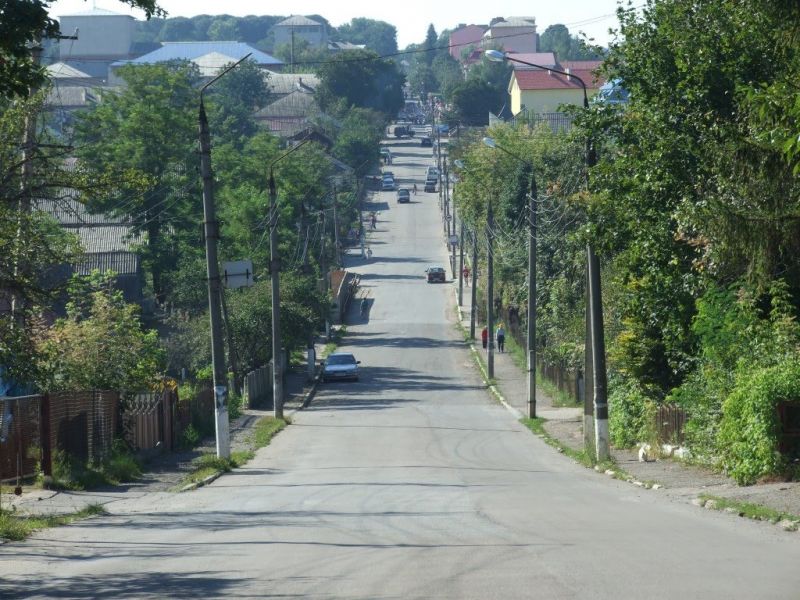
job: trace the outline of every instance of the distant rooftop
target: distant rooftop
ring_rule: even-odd
[[[96,7],[88,10],[82,11],[59,15],[59,18],[64,17],[74,17],[97,16],[103,16],[126,17],[131,19],[135,19],[132,15],[127,15]]]
[[[531,66],[514,62],[513,59],[517,59],[521,61],[532,63],[544,67],[555,67],[557,63],[554,52],[539,52],[535,53],[508,53],[509,62],[515,70],[528,70],[536,68]]]
[[[69,65],[63,62],[58,62],[47,66],[46,71],[49,78],[69,78],[80,79],[84,78],[88,79],[93,77],[92,76]]]
[[[322,23],[313,20],[301,15],[294,15],[276,24],[275,26],[322,26]]]
[[[310,73],[270,73],[267,82],[271,92],[276,95],[284,95],[289,94],[295,91],[303,91],[309,93],[313,93],[319,83],[319,79],[318,75]]]
[[[260,65],[280,65],[284,63],[280,60],[256,49],[243,42],[227,41],[193,41],[191,42],[163,42],[161,48],[132,60],[127,60],[114,62],[111,66],[120,66],[126,64],[151,64],[175,60],[184,60],[195,61],[203,57],[208,57],[208,61],[212,60],[211,55],[220,55],[231,60],[226,62],[234,62],[242,58],[249,53],[251,54],[250,60]]]
[[[514,27],[535,27],[536,22],[534,17],[509,17],[492,25],[491,29],[497,28]]]

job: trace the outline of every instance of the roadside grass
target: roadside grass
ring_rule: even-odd
[[[332,353],[335,352],[347,331],[346,325],[342,325],[339,327],[331,330],[331,340],[324,347],[320,358],[325,358]]]
[[[574,398],[560,390],[547,378],[543,375],[542,370],[537,367],[537,373],[536,380],[537,388],[541,388],[547,397],[551,399],[553,407],[576,407],[581,405]],[[512,336],[506,336],[506,348],[516,366],[523,371],[527,371],[527,354],[526,349],[520,346]]]
[[[739,516],[755,520],[768,521],[774,524],[783,521],[791,522],[787,528],[791,530],[796,530],[800,521],[800,516],[785,512],[780,511],[764,506],[747,502],[742,502],[722,497],[706,494],[701,494],[699,498],[703,506],[710,509],[733,513]]]
[[[93,504],[79,511],[65,515],[45,516],[29,516],[19,515],[5,511],[0,511],[0,539],[12,541],[20,541],[25,539],[34,532],[38,530],[66,525],[92,516],[106,514],[105,510],[101,505]]]
[[[584,450],[577,450],[565,445],[547,432],[544,426],[546,420],[542,418],[537,417],[535,418],[524,418],[519,421],[549,445],[579,463],[586,467],[591,468],[595,466],[595,460],[593,455]]]
[[[230,459],[222,458],[210,453],[201,455],[192,461],[192,469],[175,488],[179,489],[194,483],[199,483],[212,476],[228,472],[235,468],[241,467],[254,458],[256,450],[269,444],[274,436],[288,424],[289,420],[276,419],[271,416],[264,416],[256,424],[250,439],[248,449],[232,452]]]
[[[56,452],[53,461],[53,468],[52,477],[46,483],[46,488],[77,491],[108,485],[115,485],[134,481],[140,477],[142,472],[141,464],[122,440],[116,439],[112,444],[112,449],[110,455],[98,464],[86,464],[61,451]],[[45,487],[45,478],[41,475],[36,478],[39,486]]]

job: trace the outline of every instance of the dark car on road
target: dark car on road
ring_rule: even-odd
[[[352,353],[337,352],[328,356],[323,363],[322,378],[323,382],[335,380],[349,379],[353,381],[358,381],[359,377],[358,368],[359,361],[356,360]]]
[[[425,192],[436,192],[436,180],[429,180],[431,179],[427,180],[426,181],[424,189]]]
[[[426,269],[427,279],[428,283],[439,282],[446,283],[446,273],[444,268],[439,266],[433,266]]]
[[[406,188],[400,188],[397,192],[397,203],[410,203],[410,191]]]
[[[427,136],[425,136],[420,138],[420,146],[425,147],[432,147],[433,143],[431,138]]]

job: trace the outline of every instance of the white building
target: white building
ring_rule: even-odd
[[[131,52],[136,19],[129,15],[118,14],[104,9],[94,8],[89,10],[59,17],[61,31],[63,35],[74,35],[77,30],[78,40],[62,40],[59,44],[59,60],[95,78],[107,79],[109,65],[115,61],[132,58]]]
[[[274,40],[274,47],[277,48],[282,45],[286,44],[291,45],[293,41],[305,40],[311,47],[320,48],[327,48],[328,42],[328,37],[325,25],[303,16],[295,15],[284,20],[273,26]]]

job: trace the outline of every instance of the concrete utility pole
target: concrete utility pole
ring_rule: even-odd
[[[336,266],[338,267],[342,265],[339,234],[339,229],[337,211],[337,204],[336,187],[335,183],[332,183],[332,192],[333,214],[334,236],[334,242],[335,246],[334,251],[334,255],[336,262]]]
[[[269,225],[270,229],[270,263],[271,285],[272,328],[273,388],[273,414],[276,419],[283,419],[283,404],[284,400],[283,385],[283,368],[282,345],[280,323],[280,293],[279,288],[280,258],[278,254],[277,226],[278,222],[277,192],[274,174],[274,168],[275,164],[297,150],[311,140],[307,138],[301,142],[273,160],[269,166],[269,176],[268,180],[270,203]]]
[[[490,379],[494,378],[494,288],[493,261],[493,237],[494,220],[492,200],[490,196],[488,205],[487,218],[486,234],[488,250],[487,251],[487,327],[488,331],[487,350],[487,366],[488,376]]]
[[[213,178],[210,153],[210,137],[206,113],[201,91],[199,119],[201,154],[201,173],[203,185],[204,231],[207,266],[207,277],[211,334],[211,343],[215,408],[216,453],[219,458],[230,458],[228,400],[228,394],[222,331],[221,294],[221,283],[219,273],[217,246],[219,235],[219,223],[216,218],[213,194]]]
[[[451,232],[451,236],[456,236],[456,208],[454,199],[450,202],[451,206],[451,226],[450,228]],[[451,268],[454,279],[456,276],[456,248],[457,244],[451,244]],[[449,174],[447,177],[448,185],[449,187]]]
[[[477,302],[478,260],[478,246],[477,231],[471,231],[472,243],[472,277],[471,300],[470,329],[470,339],[475,339]]]
[[[529,201],[529,228],[528,295],[527,343],[528,391],[528,418],[536,418],[536,331],[537,309],[537,192],[535,177],[531,167],[531,179]]]
[[[213,190],[213,174],[211,164],[211,143],[207,117],[204,105],[204,93],[214,83],[250,56],[249,54],[227,68],[200,89],[199,132],[201,154],[201,174],[203,185],[204,231],[207,266],[207,283],[208,287],[214,393],[215,406],[216,453],[219,458],[230,458],[230,440],[228,406],[228,392],[222,331],[221,288],[217,248],[219,237],[219,223],[216,218]]]

